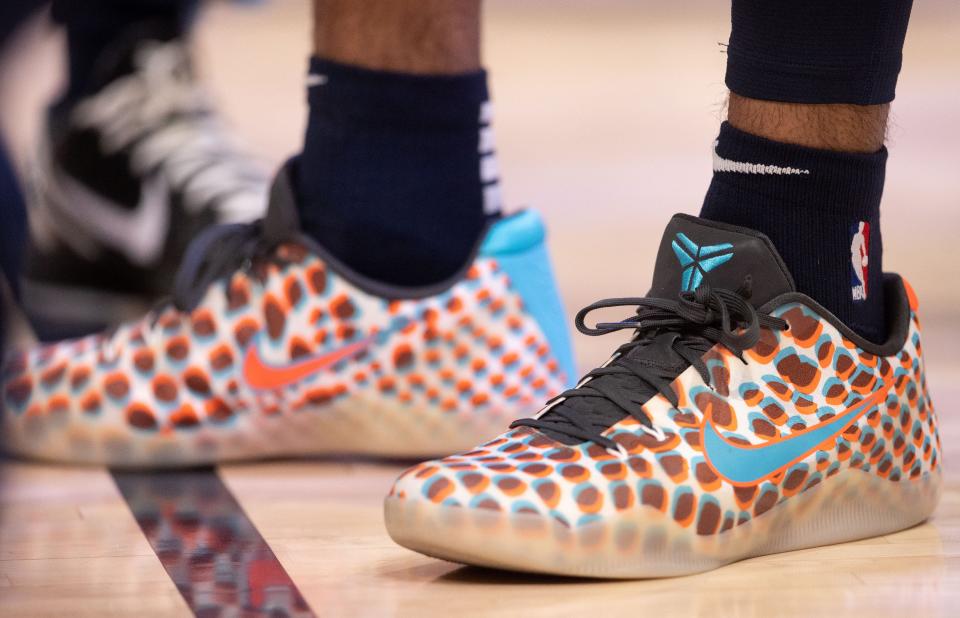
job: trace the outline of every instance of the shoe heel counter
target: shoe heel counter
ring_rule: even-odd
[[[912,286],[906,278],[901,276],[901,282],[904,288],[905,294],[906,294],[909,308],[914,314],[918,314],[919,302],[915,292]]]
[[[915,355],[920,364],[921,372],[925,373],[925,365],[921,341],[923,337],[919,312],[919,303],[915,292],[913,288],[906,278],[899,276],[899,281],[905,297],[907,306],[906,327],[906,340],[904,343],[905,348],[911,355]]]
[[[557,285],[546,243],[546,230],[541,216],[533,210],[525,210],[501,220],[492,226],[480,250],[481,257],[494,259],[508,276],[514,289],[521,297],[527,310],[537,323],[545,336],[555,358],[566,376],[566,382],[571,383],[576,380],[577,375],[570,335],[567,326],[567,319]]]
[[[912,411],[917,417],[915,422],[929,441],[929,448],[922,443],[914,445],[922,449],[918,463],[925,474],[937,472],[942,468],[943,450],[939,430],[939,419],[927,386],[926,364],[923,352],[923,336],[919,314],[919,301],[913,287],[905,277],[899,276],[908,305],[910,325],[908,327],[912,333],[908,338],[905,345],[905,352],[914,358],[915,365],[907,375],[912,383],[916,377],[915,389],[916,397],[909,399]]]

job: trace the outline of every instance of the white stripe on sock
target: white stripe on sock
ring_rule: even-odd
[[[483,188],[484,212],[487,215],[494,215],[499,213],[502,208],[502,198],[500,188],[498,184],[493,184]]]
[[[734,161],[722,158],[716,151],[718,140],[713,143],[713,172],[726,172],[767,175],[803,175],[810,174],[810,170],[790,167],[786,167]]]
[[[482,103],[480,107],[479,121],[481,125],[487,125],[491,124],[492,120],[493,113],[492,102],[488,100]]]
[[[484,213],[490,216],[500,214],[502,207],[502,197],[499,182],[499,167],[495,149],[494,131],[490,125],[493,117],[493,109],[491,101],[486,101],[481,104],[479,112],[479,130],[478,151],[480,155],[479,168],[480,180],[482,185]]]
[[[488,126],[486,127],[481,127],[479,135],[479,146],[478,151],[480,155],[493,153],[495,149],[495,141],[493,129]]]
[[[497,161],[496,155],[491,153],[492,154],[483,155],[480,160],[480,174],[481,182],[485,184],[499,180],[498,162]]]

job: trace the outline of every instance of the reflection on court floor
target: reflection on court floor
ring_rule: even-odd
[[[213,469],[200,469],[176,473],[112,472],[113,478],[147,539],[181,594],[197,616],[237,616],[306,617],[314,615],[297,588],[268,545]]]

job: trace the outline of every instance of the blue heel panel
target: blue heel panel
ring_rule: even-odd
[[[527,210],[503,219],[492,226],[480,250],[480,256],[495,259],[510,279],[515,290],[521,297],[527,310],[536,320],[547,339],[553,354],[571,384],[577,379],[577,373],[565,313],[557,287],[545,241],[546,235],[544,224],[539,214],[531,210]]]

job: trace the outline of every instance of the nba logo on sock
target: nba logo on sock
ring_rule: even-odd
[[[851,261],[852,273],[851,277],[852,297],[854,301],[861,301],[866,300],[868,292],[868,265],[869,243],[869,223],[861,221],[851,228],[852,239],[851,244]]]

